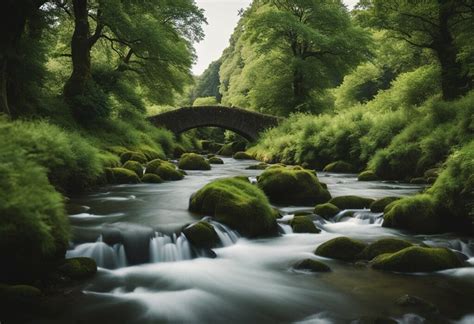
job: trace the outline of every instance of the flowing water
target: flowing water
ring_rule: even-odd
[[[261,172],[244,169],[256,161],[239,161],[224,158],[225,164],[213,166],[212,171],[192,172],[182,181],[159,184],[126,185],[107,187],[95,193],[72,199],[69,206],[76,239],[68,252],[68,257],[85,256],[94,258],[100,267],[98,275],[83,287],[84,294],[70,309],[66,309],[60,322],[103,323],[144,323],[177,322],[208,323],[224,322],[233,323],[293,322],[306,323],[372,323],[375,318],[391,318],[401,323],[445,322],[474,323],[474,266],[428,274],[399,274],[376,271],[364,265],[346,263],[318,257],[312,253],[318,245],[332,238],[343,235],[369,242],[386,237],[399,237],[413,242],[446,247],[462,252],[474,264],[474,239],[459,237],[451,234],[432,236],[414,235],[381,227],[382,215],[365,210],[343,211],[330,222],[313,215],[314,222],[323,231],[319,234],[293,234],[288,222],[296,211],[312,210],[301,206],[277,206],[285,216],[279,220],[281,235],[276,238],[249,240],[239,237],[238,233],[223,225],[208,219],[216,230],[221,241],[221,247],[207,251],[194,249],[184,236],[179,234],[182,228],[201,219],[187,210],[190,195],[216,178],[243,175],[254,178]],[[320,181],[327,183],[332,196],[352,194],[374,198],[411,195],[423,189],[419,186],[384,182],[358,182],[355,176],[319,173]],[[293,270],[292,265],[305,258],[321,259],[332,268],[332,272],[316,274]],[[435,305],[437,309],[412,309],[398,306],[395,300],[406,294],[420,297]]]

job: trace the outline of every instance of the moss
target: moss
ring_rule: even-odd
[[[141,147],[140,152],[143,153],[147,160],[147,161],[151,161],[157,159],[165,159],[166,157],[163,153],[153,149],[149,148],[142,148]]]
[[[61,266],[58,267],[58,271],[64,275],[72,279],[82,279],[90,277],[96,274],[97,270],[97,266],[95,260],[90,258],[81,257],[77,258],[66,259]]]
[[[331,198],[330,193],[322,187],[316,175],[310,171],[297,169],[293,169],[281,167],[269,168],[258,178],[258,185],[265,193],[273,203],[282,204],[305,205],[314,205],[318,203],[325,203]]]
[[[355,167],[349,163],[342,161],[338,161],[329,164],[325,166],[323,170],[324,172],[341,173],[352,173],[356,171]]]
[[[242,152],[238,152],[233,155],[233,158],[237,160],[252,160],[254,159],[250,154],[240,151]]]
[[[316,214],[326,219],[329,219],[333,217],[338,214],[341,210],[336,206],[330,203],[326,203],[324,204],[320,204],[315,207],[314,212]]]
[[[372,265],[374,269],[399,272],[430,272],[459,267],[461,267],[462,263],[458,258],[455,253],[448,249],[444,248],[433,248],[413,246],[414,247],[409,247],[395,253],[382,254],[373,260]]]
[[[345,261],[356,261],[359,257],[360,253],[368,246],[363,242],[351,239],[347,237],[339,237],[328,241],[322,244],[315,250],[315,254],[321,256],[329,258],[337,259]]]
[[[146,169],[146,174],[153,174],[157,175],[162,179],[166,181],[175,181],[182,180],[185,175],[184,171],[178,170],[174,164],[167,161],[160,160],[159,158],[155,160],[151,161],[147,164]]]
[[[246,237],[254,237],[272,235],[277,234],[276,214],[271,207],[267,198],[262,191],[255,186],[246,181],[236,178],[228,178],[215,181],[207,185],[194,194],[191,198],[189,207],[190,211],[202,214],[213,216],[216,220],[233,228]]]
[[[144,174],[143,173],[144,168],[142,164],[138,162],[134,161],[127,161],[123,166],[123,168],[130,170],[134,172],[140,177]]]
[[[153,174],[149,173],[144,175],[141,180],[143,183],[147,183],[156,184],[163,183],[164,181],[161,177],[155,174]]]
[[[266,163],[262,162],[263,163],[257,163],[259,164],[252,165],[246,168],[246,169],[251,170],[264,170],[268,168],[270,166]]]
[[[124,168],[109,168],[107,169],[106,170],[106,174],[108,183],[115,184],[135,184],[140,183],[140,179],[135,172],[132,171]]]
[[[210,165],[211,164],[216,164],[220,165],[224,164],[224,161],[223,160],[219,158],[214,156],[215,157],[210,157],[208,161]]]
[[[0,303],[5,313],[12,311],[17,310],[18,307],[30,306],[35,306],[39,303],[42,296],[41,290],[35,287],[27,285],[12,285],[12,286],[0,284]],[[6,315],[5,314],[1,314],[0,316]]]
[[[290,222],[290,224],[292,228],[294,233],[320,233],[320,230],[316,227],[311,219],[307,216],[301,215],[303,216],[294,216],[294,217]]]
[[[211,168],[210,164],[203,156],[193,153],[185,153],[187,154],[183,154],[179,162],[178,166],[180,169],[187,170],[210,170]]]
[[[443,230],[441,215],[437,214],[435,203],[432,197],[426,194],[417,195],[418,196],[404,198],[395,202],[384,216],[383,226],[408,230],[418,233],[429,234],[442,232]]]
[[[358,181],[375,181],[379,180],[379,177],[375,174],[376,173],[370,170],[368,170],[363,172],[358,175]]]
[[[371,212],[378,213],[384,212],[384,209],[391,203],[401,199],[400,197],[386,197],[375,200],[370,206],[370,208]]]
[[[217,246],[220,241],[218,236],[213,226],[207,222],[202,221],[187,227],[182,231],[186,237],[191,243],[193,245],[199,248],[210,249]]]
[[[306,259],[302,261],[301,261],[296,264],[295,264],[294,268],[298,270],[302,270],[314,272],[329,272],[331,271],[330,267],[323,263],[319,261],[311,259]]]
[[[122,164],[124,164],[128,161],[135,161],[143,164],[147,162],[147,158],[146,157],[143,153],[130,151],[129,151],[122,153],[120,156],[120,160]]]
[[[399,239],[391,238],[387,238],[385,239],[381,239],[377,241],[372,243],[364,249],[365,250],[361,253],[361,257],[365,259],[370,260],[382,254],[389,253],[394,253],[406,248],[414,245],[407,241]]]
[[[350,196],[345,196],[335,197],[328,202],[334,205],[343,210],[346,209],[360,209],[369,208],[370,206],[374,201],[374,199],[356,196],[348,195]]]

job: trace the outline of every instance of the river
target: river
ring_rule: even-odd
[[[228,228],[213,222],[223,246],[208,252],[194,250],[183,235],[178,235],[180,228],[201,218],[187,211],[190,195],[211,181],[219,178],[242,175],[254,178],[262,171],[245,170],[256,161],[238,161],[224,157],[225,165],[214,165],[211,171],[190,171],[184,180],[155,185],[150,184],[110,186],[93,193],[70,199],[69,207],[75,238],[68,257],[85,256],[93,257],[100,267],[98,274],[81,288],[85,294],[72,306],[64,310],[61,321],[88,323],[155,323],[159,322],[228,323],[296,322],[301,323],[372,323],[375,318],[391,318],[401,323],[445,322],[474,323],[474,266],[426,274],[397,274],[373,270],[363,265],[346,263],[317,257],[312,253],[318,245],[332,238],[343,235],[369,242],[386,237],[399,237],[413,242],[448,247],[463,252],[474,265],[474,239],[461,237],[451,234],[429,236],[411,234],[381,227],[382,215],[359,210],[351,217],[341,214],[332,222],[314,216],[315,224],[322,230],[320,234],[293,234],[286,222],[295,211],[312,210],[301,206],[277,206],[285,216],[280,220],[281,236],[269,239],[247,240]],[[374,198],[411,195],[422,190],[421,186],[383,182],[357,182],[356,175],[319,173],[320,181],[325,182],[333,196],[352,194]],[[328,273],[311,274],[291,269],[294,263],[305,258],[319,258],[333,269]],[[436,306],[436,310],[409,309],[397,305],[396,300],[406,294],[423,298]]]

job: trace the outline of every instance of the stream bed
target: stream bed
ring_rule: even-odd
[[[296,211],[311,211],[312,208],[297,206],[277,206],[285,216],[279,220],[281,235],[275,238],[248,240],[224,225],[211,221],[221,240],[222,247],[207,251],[194,249],[180,232],[183,226],[198,221],[203,216],[194,215],[187,210],[190,196],[206,184],[218,178],[244,175],[253,178],[263,171],[245,170],[255,162],[223,158],[225,165],[214,165],[211,171],[190,171],[184,180],[159,184],[124,185],[105,187],[93,193],[71,199],[69,205],[70,217],[74,230],[75,238],[67,257],[87,256],[94,258],[100,267],[98,274],[81,288],[84,293],[69,309],[65,309],[61,322],[100,323],[159,323],[163,322],[210,323],[374,323],[379,318],[391,319],[401,323],[474,323],[474,266],[427,274],[400,274],[377,271],[366,266],[316,257],[313,252],[317,246],[334,237],[345,236],[369,242],[388,237],[397,237],[417,243],[447,247],[464,253],[474,265],[474,238],[460,237],[453,234],[437,235],[416,235],[381,227],[382,215],[365,210],[355,210],[352,216],[342,213],[329,222],[314,215],[315,225],[322,230],[320,234],[294,234],[286,223]],[[416,185],[382,182],[358,182],[356,175],[319,173],[320,181],[326,183],[333,197],[350,194],[375,198],[412,195],[424,189]],[[315,274],[293,270],[292,266],[297,262],[308,258],[319,259],[331,267],[332,272]],[[419,297],[434,305],[435,309],[408,308],[397,305],[396,300],[407,294]]]

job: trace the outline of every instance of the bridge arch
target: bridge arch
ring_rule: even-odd
[[[155,126],[166,128],[177,134],[184,132],[191,129],[202,127],[218,127],[233,131],[250,141],[255,141],[261,132],[267,129],[278,125],[282,118],[251,111],[239,108],[219,106],[203,106],[201,107],[185,107],[170,111],[150,117],[149,119]]]

